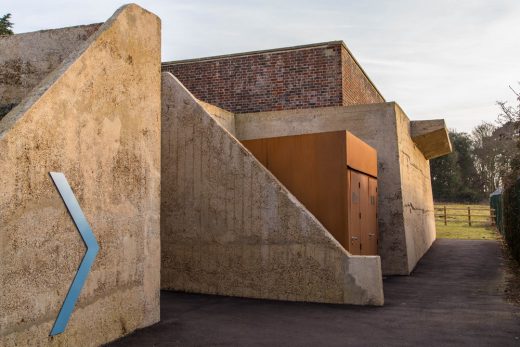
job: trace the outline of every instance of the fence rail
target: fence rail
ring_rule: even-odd
[[[468,206],[463,208],[459,207],[452,207],[444,205],[444,206],[434,206],[435,214],[435,219],[444,221],[444,225],[446,225],[450,222],[456,222],[467,221],[468,225],[471,226],[476,223],[484,223],[494,225],[496,216],[495,215],[495,210],[491,208],[482,207]],[[463,214],[456,211],[465,211],[468,212]],[[488,212],[487,214],[477,213],[477,211],[482,212]],[[462,221],[459,217],[464,217]],[[455,211],[454,213],[450,213],[451,211]],[[455,218],[453,219],[449,219],[450,218]]]

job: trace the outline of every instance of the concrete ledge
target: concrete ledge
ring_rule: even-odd
[[[449,137],[447,128],[443,119],[438,119],[436,120],[430,120],[412,121],[410,122],[411,136],[414,142],[428,160],[448,154],[452,152],[452,146]]]
[[[162,288],[192,292],[282,300],[371,305],[383,305],[382,277],[379,257],[354,257],[347,253],[343,248],[303,205],[225,129],[206,111],[175,77],[164,72],[162,84],[162,178],[161,226],[162,258],[161,278]]]
[[[349,120],[353,123],[363,122],[363,118],[367,118],[373,119],[373,115],[380,115],[392,111],[395,103],[380,103],[378,104],[373,104],[346,106],[337,106],[314,108],[248,113],[235,114],[235,121],[237,138],[242,141],[260,138],[284,136],[304,134],[316,132],[321,132],[341,130],[346,130]]]
[[[236,131],[235,130],[235,118],[234,114],[228,111],[216,106],[205,102],[200,100],[198,100],[207,113],[211,115],[220,125],[232,134],[235,135]]]

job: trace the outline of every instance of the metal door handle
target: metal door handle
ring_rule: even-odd
[[[358,237],[351,237],[352,240],[358,240]]]

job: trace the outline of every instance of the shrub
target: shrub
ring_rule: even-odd
[[[503,199],[504,237],[511,251],[512,256],[518,261],[520,261],[520,178],[517,181],[505,189],[503,195]]]

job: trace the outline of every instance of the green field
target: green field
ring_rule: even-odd
[[[492,240],[499,239],[494,227],[489,224],[489,222],[479,221],[484,219],[477,216],[489,216],[489,211],[481,211],[473,210],[473,208],[488,208],[488,205],[474,205],[462,204],[440,203],[436,203],[435,208],[446,206],[447,208],[447,225],[444,225],[444,219],[437,216],[436,220],[437,238],[468,239],[477,239],[481,240],[486,239]],[[472,209],[471,213],[473,221],[471,227],[468,225],[467,210],[468,205]],[[436,209],[436,214],[442,214],[444,211]],[[451,214],[460,214],[465,216],[448,216]],[[463,209],[465,210],[451,210],[451,208]]]

